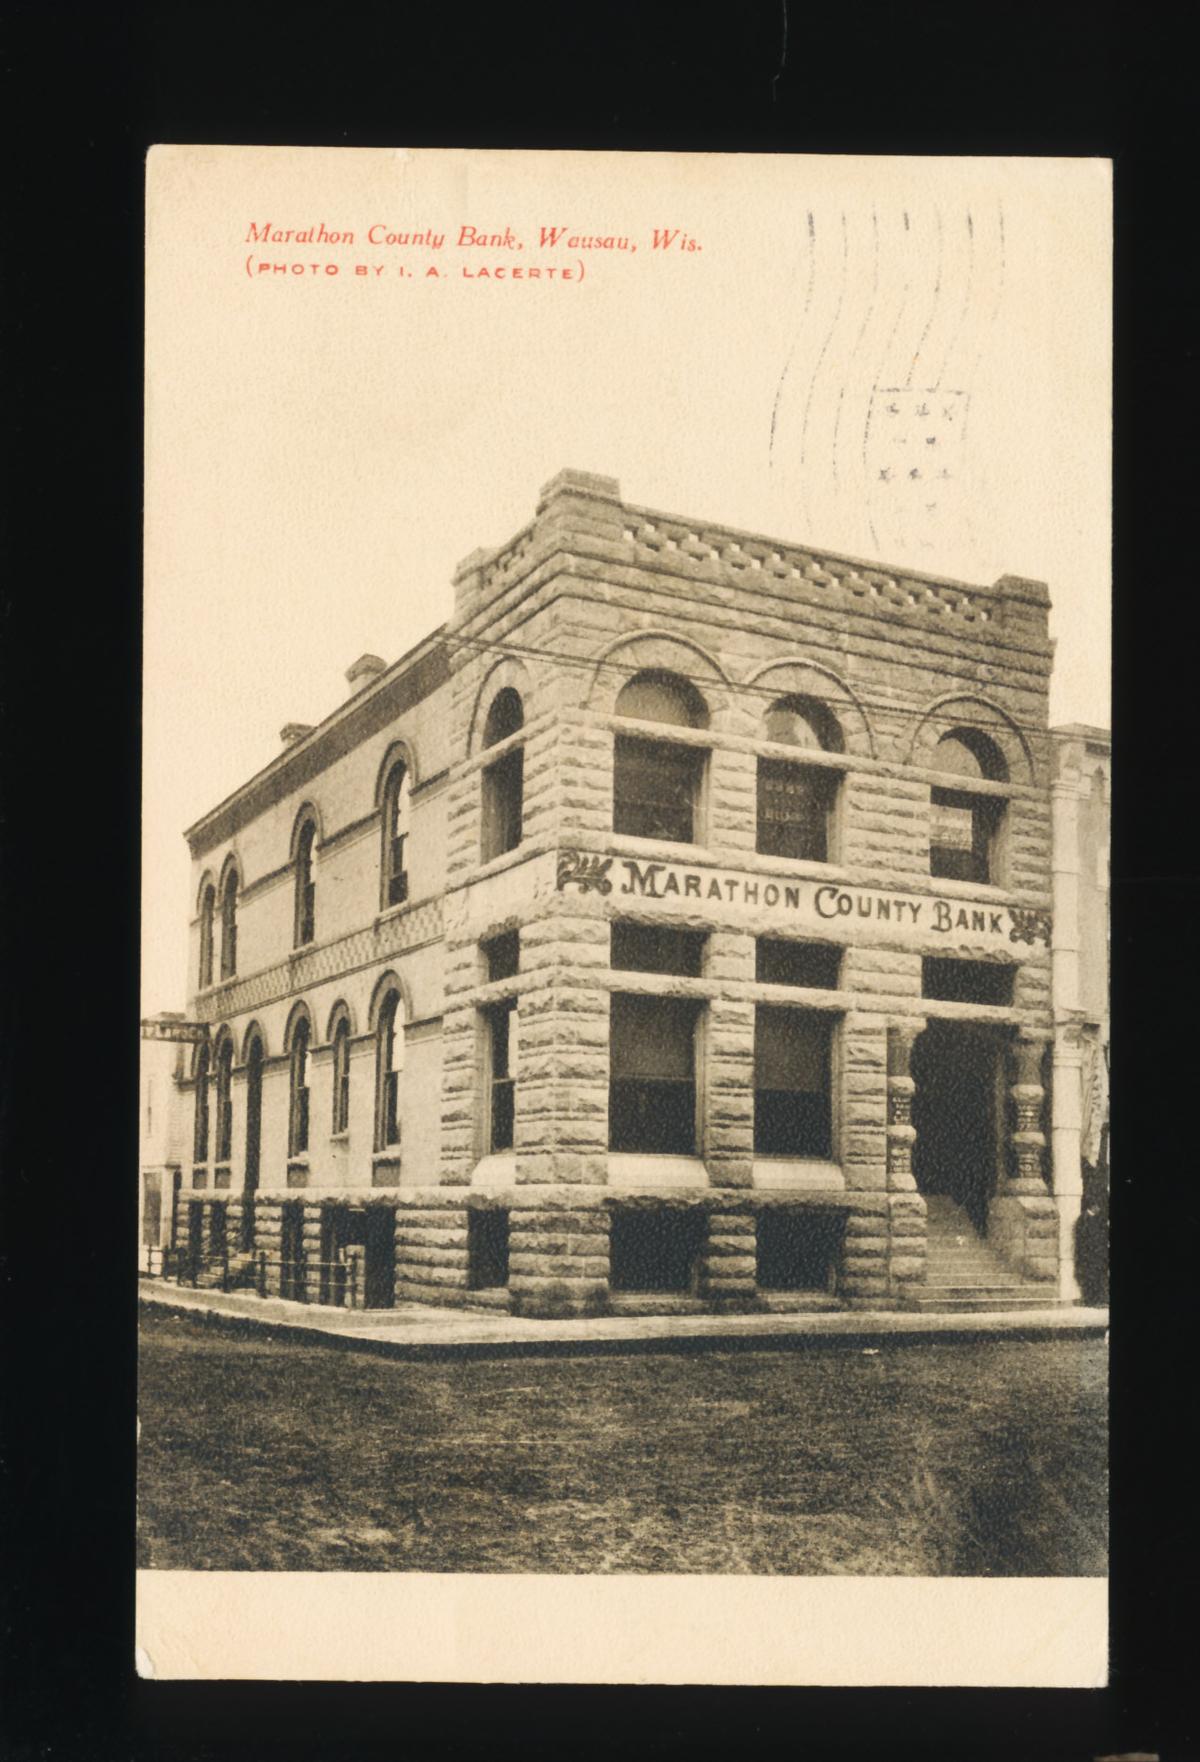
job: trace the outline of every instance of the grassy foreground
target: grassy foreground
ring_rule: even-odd
[[[147,1314],[142,1329],[139,1565],[186,1569],[1029,1575],[1104,1573],[1105,1347],[1101,1340],[1005,1341],[695,1354],[409,1363],[231,1333],[188,1319]]]

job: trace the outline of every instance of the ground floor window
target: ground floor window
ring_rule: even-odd
[[[613,1212],[611,1223],[610,1248],[610,1288],[616,1292],[693,1294],[697,1286],[700,1256],[706,1235],[706,1216],[699,1208],[680,1209],[662,1207]]]
[[[756,1010],[754,1146],[756,1154],[828,1159],[832,1154],[831,1059],[833,1022],[829,1016],[806,1010],[762,1005]]]
[[[468,1212],[468,1285],[472,1291],[507,1287],[509,1276],[509,1213],[501,1209],[473,1209]]]
[[[490,1153],[512,1150],[514,1143],[515,1119],[515,1089],[518,1059],[518,1013],[515,998],[491,1006],[484,1012],[488,1044],[487,1049],[488,1093],[487,1116],[487,1143]]]
[[[1014,970],[1013,965],[994,962],[980,962],[944,957],[923,957],[922,962],[922,996],[932,999],[1001,1006],[1011,1006],[1013,1000]]]
[[[838,1212],[807,1207],[770,1207],[759,1212],[756,1221],[756,1281],[762,1291],[832,1292],[844,1233],[844,1216]]]
[[[614,995],[611,1008],[610,1147],[613,1151],[695,1155],[697,1140],[696,1122],[695,1039],[699,1005],[690,999]]]
[[[821,989],[838,989],[842,949],[835,945],[761,937],[756,939],[756,981],[762,983]]]

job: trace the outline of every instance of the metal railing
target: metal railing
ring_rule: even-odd
[[[355,1310],[365,1305],[365,1269],[360,1259],[317,1261],[302,1253],[295,1256],[270,1256],[263,1251],[190,1253],[186,1246],[151,1251],[159,1257],[157,1270],[152,1259],[149,1270],[164,1279],[195,1288],[254,1291],[262,1298],[276,1295],[289,1300]]]

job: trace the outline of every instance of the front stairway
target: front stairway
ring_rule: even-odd
[[[948,1312],[1019,1311],[1062,1307],[1056,1287],[1048,1282],[1029,1280],[1007,1266],[978,1232],[963,1207],[947,1196],[927,1195],[927,1264],[925,1285],[914,1295],[914,1307],[922,1312]]]

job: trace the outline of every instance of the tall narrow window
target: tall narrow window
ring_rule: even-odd
[[[515,1093],[518,1070],[518,1013],[515,999],[507,999],[490,1007],[484,1012],[487,1026],[488,1090],[487,1136],[489,1150],[495,1153],[513,1148],[515,1124]]]
[[[231,1157],[232,1135],[232,1069],[234,1046],[231,1038],[227,1033],[219,1045],[216,1057],[216,1126],[215,1162],[228,1163]]]
[[[291,1081],[289,1145],[289,1155],[296,1157],[304,1155],[309,1147],[309,1105],[308,1064],[310,1044],[310,1027],[307,1018],[302,1016],[295,1024],[292,1040],[290,1069]]]
[[[305,946],[315,939],[315,885],[313,875],[313,855],[316,827],[312,820],[307,820],[301,829],[297,840],[295,866],[295,913],[294,942],[297,947]]]
[[[485,768],[482,775],[482,824],[481,857],[486,862],[518,847],[523,831],[523,747],[517,746]],[[484,747],[491,747],[511,737],[524,726],[524,713],[520,696],[512,687],[504,687],[496,696],[489,711],[484,730]]]
[[[209,1136],[209,1050],[207,1044],[201,1044],[197,1051],[194,1076],[195,1094],[193,1161],[198,1164],[204,1164],[208,1158]]]
[[[833,770],[783,759],[759,758],[756,850],[762,854],[819,862],[830,860],[833,818],[841,776]],[[765,714],[761,734],[766,741],[814,751],[844,752],[844,739],[838,722],[826,706],[813,699],[794,695],[778,699]]]
[[[972,729],[956,729],[939,740],[932,760],[935,768],[963,781],[957,785],[931,789],[930,872],[932,877],[986,883],[996,880],[998,843],[1005,807],[1003,797],[971,791],[971,780],[1005,781],[1008,772],[1002,754],[990,738]]]
[[[200,912],[200,938],[198,982],[201,989],[213,983],[214,926],[216,898],[215,888],[210,883],[203,889]]]
[[[832,1153],[831,1084],[832,1021],[823,1014],[785,1007],[761,1006],[756,1010],[754,1147],[757,1154],[827,1159]]]
[[[238,879],[236,869],[231,867],[224,882],[221,900],[221,946],[220,971],[222,979],[234,976],[237,971],[237,903]]]
[[[336,1135],[345,1133],[349,1126],[350,1077],[349,1069],[350,1032],[348,1019],[343,1015],[338,1020],[333,1035],[333,1100],[332,1131]]]
[[[619,834],[682,843],[697,842],[706,753],[703,748],[683,743],[619,734],[614,742],[614,831]],[[703,699],[690,682],[670,674],[650,671],[634,676],[621,691],[616,702],[616,715],[689,728],[707,728],[709,715]]]
[[[383,838],[382,861],[384,905],[389,906],[404,904],[409,896],[409,882],[407,865],[411,791],[408,767],[399,761],[388,774],[383,800]]]
[[[399,991],[392,990],[381,1007],[377,1032],[377,1119],[376,1148],[383,1150],[400,1143],[400,1082],[404,1053],[403,1018],[401,1014],[401,997]]]
[[[611,1005],[610,1149],[665,1154],[696,1154],[695,1032],[699,1006],[690,999],[614,994]]]

